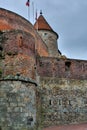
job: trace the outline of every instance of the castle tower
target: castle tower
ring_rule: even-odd
[[[34,34],[36,37],[35,31],[30,23],[26,20],[20,16],[14,13],[4,9],[0,9],[0,130],[35,130],[37,126],[37,113],[36,108],[37,110],[37,105],[36,103],[37,99],[36,95],[37,91],[36,85],[37,86],[36,80],[35,69],[34,67],[36,62],[35,57],[35,41]],[[27,32],[26,25],[28,29],[28,31]],[[20,28],[20,24],[21,22],[21,26]]]
[[[59,37],[57,33],[53,30],[44,17],[43,16],[41,11],[40,14],[40,15],[38,19],[37,19],[35,24],[34,25],[35,28],[38,32],[42,39],[45,43],[48,49],[49,56],[52,57],[58,57],[62,54],[61,53],[58,48],[57,40]]]

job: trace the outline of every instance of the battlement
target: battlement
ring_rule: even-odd
[[[87,61],[83,60],[67,59],[66,57],[65,59],[59,58],[61,59],[57,58],[42,57],[38,59],[38,63],[37,67],[38,73],[41,77],[55,77],[62,78],[77,79],[87,79]]]

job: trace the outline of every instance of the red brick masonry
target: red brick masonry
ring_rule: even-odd
[[[77,125],[69,125],[59,126],[55,126],[47,128],[42,129],[45,130],[87,130],[87,124],[79,124]]]

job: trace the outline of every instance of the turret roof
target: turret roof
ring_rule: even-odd
[[[57,33],[53,30],[46,20],[42,14],[42,12],[40,12],[40,15],[36,21],[34,25],[34,28],[37,30],[47,30],[52,32],[56,34],[58,39],[58,37],[59,37]]]
[[[38,19],[37,18],[35,25],[34,23],[34,28],[37,29],[38,27],[38,30],[46,30],[53,31],[53,30],[50,26],[46,20],[41,13]]]

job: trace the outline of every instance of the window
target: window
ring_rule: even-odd
[[[48,33],[44,33],[45,37],[47,34]]]
[[[0,50],[3,51],[3,48],[0,44]]]
[[[70,70],[71,62],[67,61],[66,63],[65,61],[65,71],[69,71]]]
[[[50,98],[49,103],[49,105],[52,105],[52,102]]]
[[[69,100],[69,105],[71,105],[71,100]]]
[[[59,105],[61,105],[61,99],[59,99]]]

